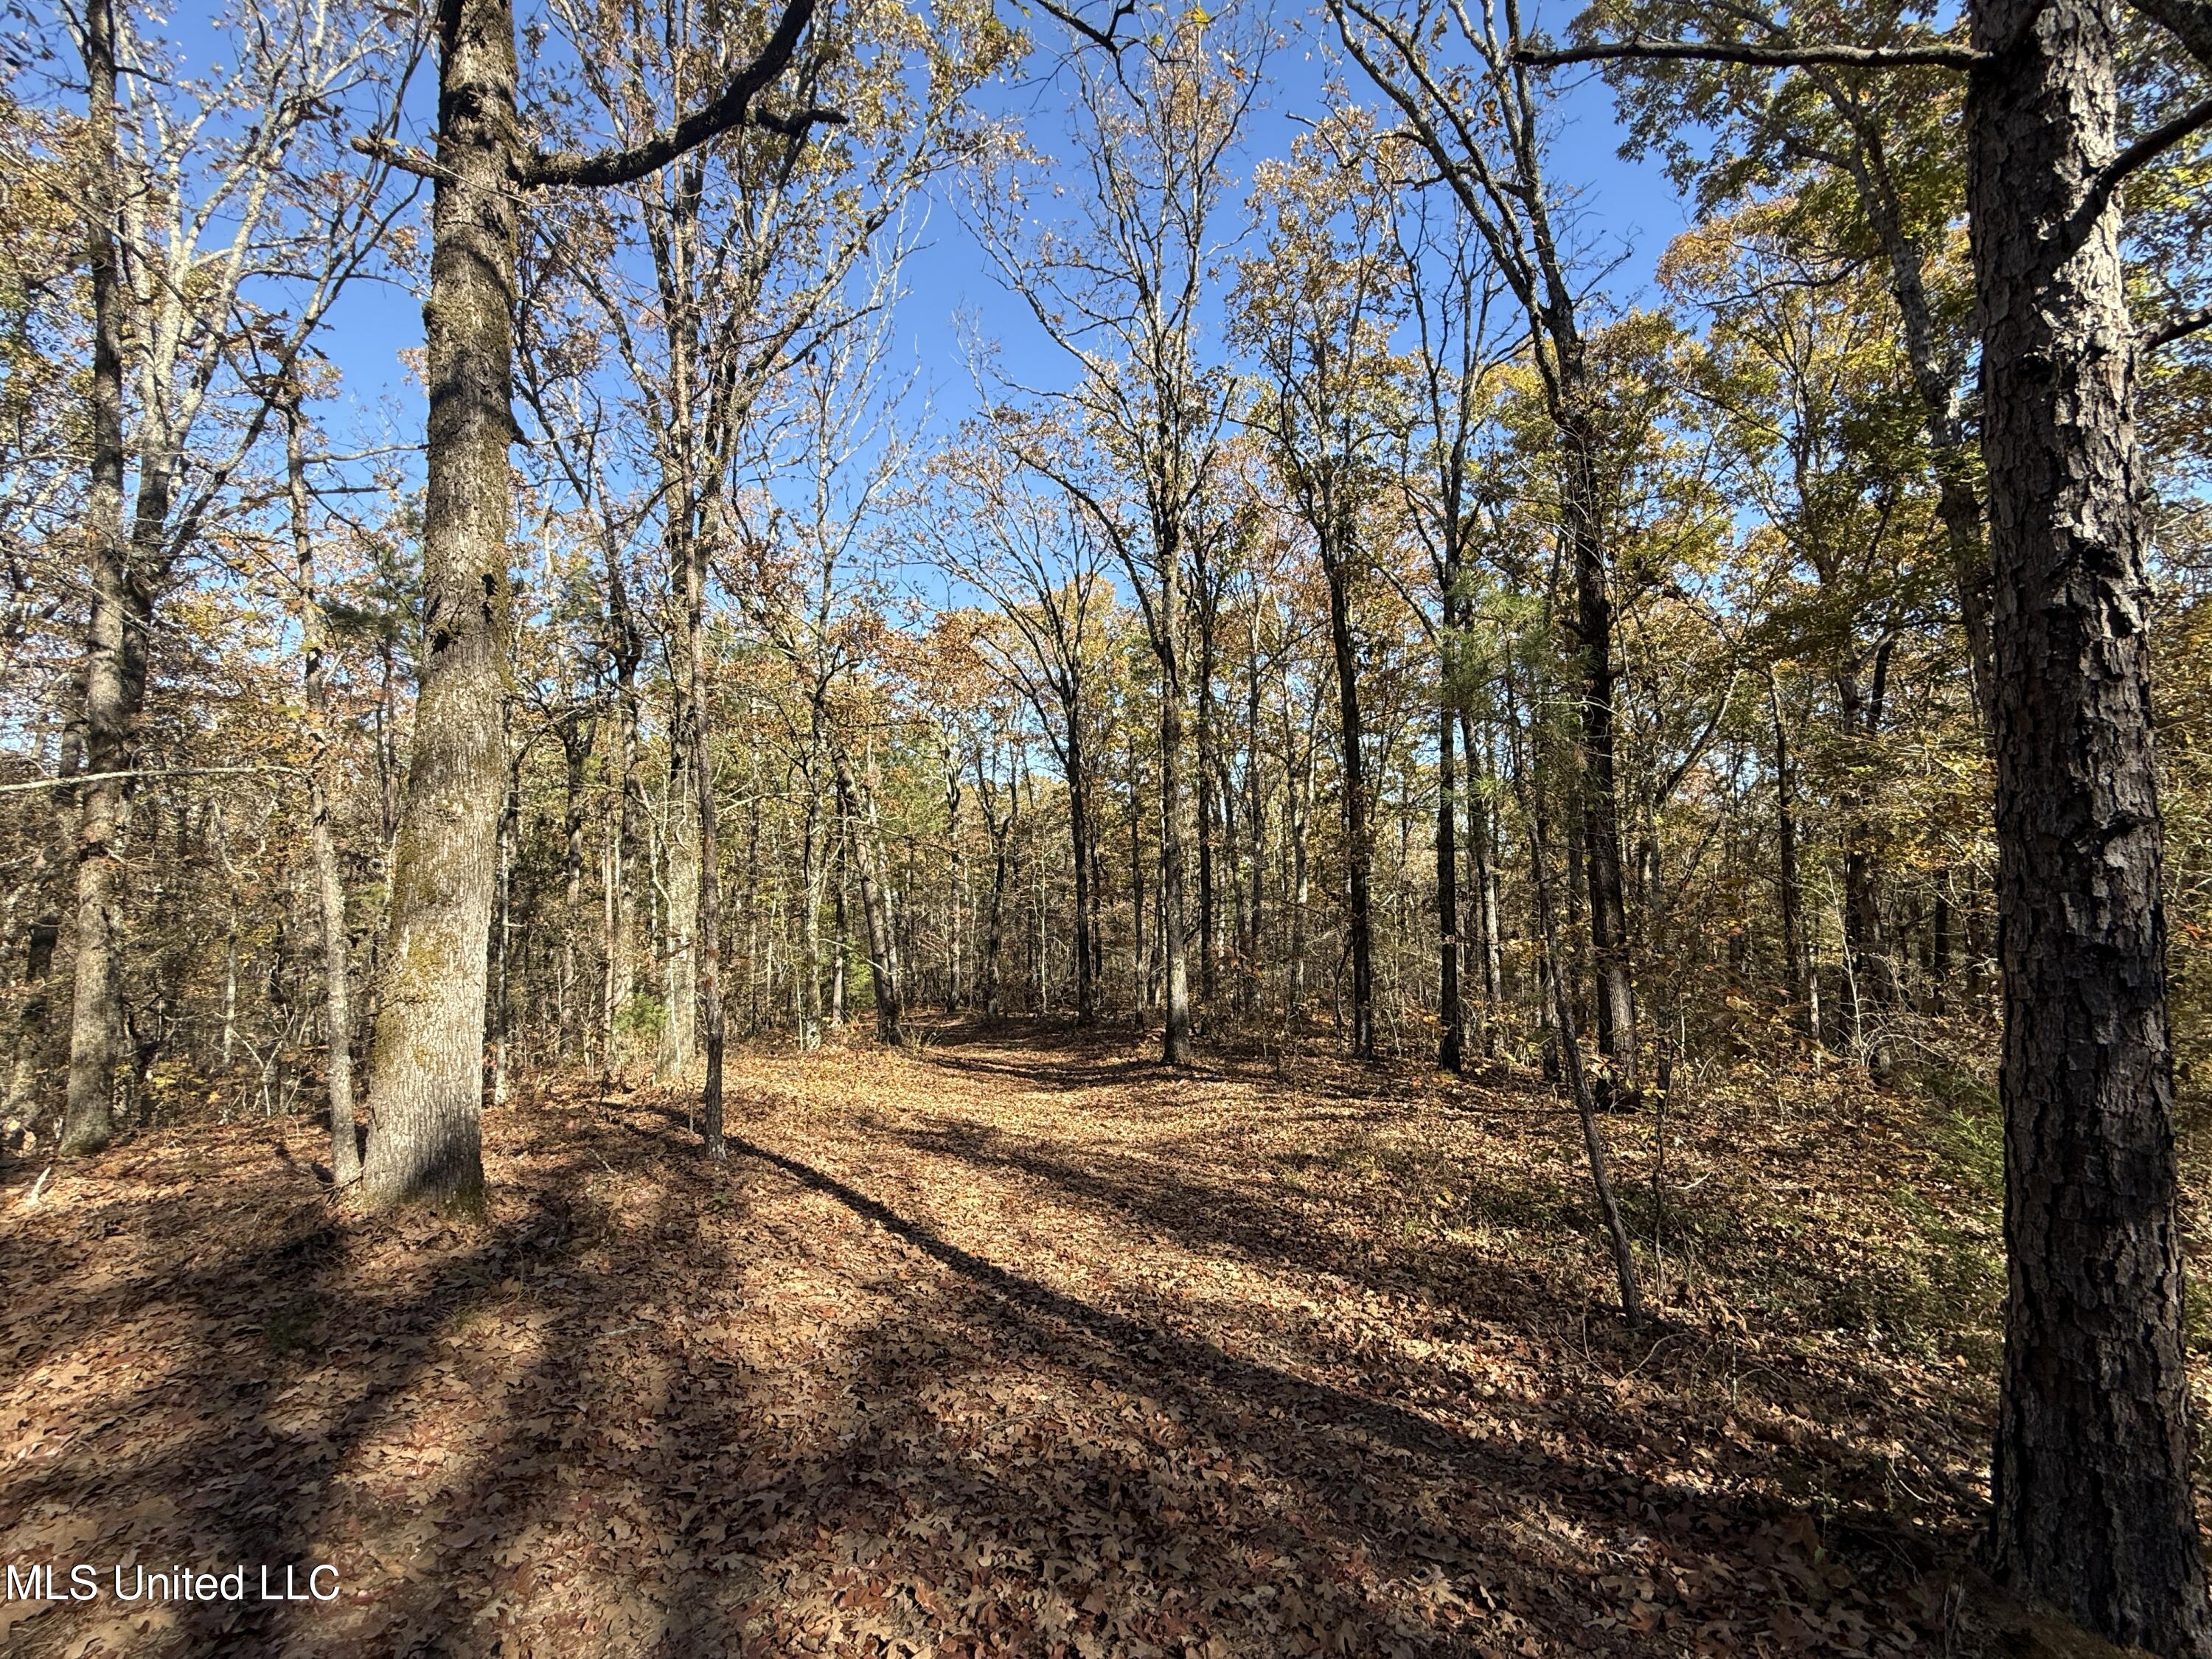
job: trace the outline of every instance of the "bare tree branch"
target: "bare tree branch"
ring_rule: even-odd
[[[848,118],[840,112],[815,108],[775,114],[751,110],[752,100],[778,77],[788,65],[815,11],[815,0],[790,0],[773,34],[757,56],[734,76],[720,96],[672,126],[659,130],[637,144],[591,154],[534,152],[526,165],[522,182],[528,185],[607,186],[632,182],[648,174],[698,145],[748,122],[787,136],[798,137],[813,125],[840,125]]]
[[[2206,0],[2129,0],[2135,11],[2162,26],[2203,66],[2212,69],[2212,3]]]
[[[2147,354],[2212,327],[2212,305],[2206,305],[2178,314],[2160,324],[2146,328],[2137,337],[2138,353]]]
[[[1782,67],[1830,65],[1875,69],[1933,66],[1968,71],[1988,61],[1990,54],[1967,47],[1943,44],[1874,48],[1836,45],[1765,46],[1724,42],[1631,40],[1548,51],[1516,50],[1512,61],[1528,67],[1550,68],[1583,63],[1628,59],[1663,59],[1717,62]]]

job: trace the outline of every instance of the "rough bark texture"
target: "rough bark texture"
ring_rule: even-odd
[[[91,469],[86,509],[92,588],[85,669],[84,769],[94,780],[81,786],[76,849],[76,930],[67,1093],[61,1145],[64,1152],[96,1152],[111,1138],[117,1021],[117,848],[125,808],[125,780],[111,775],[126,768],[130,721],[125,659],[130,599],[129,546],[124,526],[123,291],[116,237],[117,67],[112,0],[92,0],[86,11],[85,58],[89,91],[87,137],[91,158],[85,193],[87,246],[93,308],[93,356],[89,404]]]
[[[373,1127],[363,1184],[369,1199],[381,1206],[414,1201],[470,1211],[483,1203],[480,1135],[489,932],[495,880],[495,842],[506,772],[501,717],[508,625],[509,445],[516,431],[509,404],[520,144],[515,108],[516,57],[509,0],[449,0],[438,15],[442,58],[430,298],[425,308],[429,407],[423,537],[424,643],[415,736],[393,854],[390,933],[372,1053]]]
[[[1973,82],[1970,106],[1970,199],[1983,341],[1984,434],[1995,571],[1996,743],[2009,1282],[1993,1484],[1992,1565],[1998,1577],[2110,1640],[2166,1656],[2212,1653],[2212,1619],[2191,1498],[2159,811],[2153,763],[2145,603],[2143,484],[2130,413],[2135,349],[2118,246],[2118,216],[2094,176],[2116,151],[2115,21],[2098,0],[1983,0],[1972,11],[1975,45],[2008,56]]]

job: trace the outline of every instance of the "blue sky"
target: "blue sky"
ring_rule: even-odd
[[[1002,365],[1012,378],[1030,386],[1061,383],[1065,368],[992,276],[987,260],[960,223],[951,191],[945,187],[928,205],[927,234],[907,267],[908,295],[898,315],[902,345],[918,364],[939,420],[954,421],[970,401],[956,318],[977,315],[1002,345]],[[1562,77],[1553,101],[1554,148],[1550,165],[1555,185],[1577,192],[1581,238],[1603,264],[1623,260],[1605,283],[1615,302],[1632,302],[1642,291],[1662,251],[1686,222],[1681,199],[1657,167],[1620,160],[1610,91],[1593,77]],[[424,410],[420,390],[406,377],[398,353],[422,342],[419,300],[386,284],[361,284],[343,301],[322,345],[343,372],[345,390],[325,417],[334,435],[356,441],[419,441]],[[1325,23],[1290,5],[1274,9],[1285,40],[1270,62],[1265,105],[1255,118],[1243,162],[1286,152],[1300,117],[1316,116],[1323,106]],[[1044,80],[994,94],[1002,106],[1020,112],[1048,149],[1058,144],[1063,131],[1057,87]],[[1556,30],[1570,13],[1564,5],[1546,21]],[[428,128],[428,98],[423,98],[418,131]],[[1356,96],[1360,84],[1356,70],[1346,80]]]

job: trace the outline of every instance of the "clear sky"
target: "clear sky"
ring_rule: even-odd
[[[920,365],[939,419],[954,420],[970,401],[955,319],[975,315],[1002,346],[1002,362],[1011,377],[1030,386],[1061,383],[1065,367],[994,279],[981,252],[962,227],[948,188],[929,203],[926,235],[906,269],[909,292],[898,316],[902,343]],[[1594,77],[1563,78],[1556,88],[1552,175],[1558,187],[1577,192],[1578,236],[1601,264],[1620,261],[1604,283],[1615,302],[1632,302],[1642,291],[1661,252],[1686,222],[1682,203],[1657,166],[1620,160],[1610,91]],[[323,346],[344,373],[345,390],[325,421],[341,441],[419,442],[424,411],[421,392],[402,368],[399,351],[422,343],[419,300],[384,284],[360,284],[341,304]],[[1286,153],[1300,118],[1312,118],[1323,108],[1327,22],[1287,3],[1274,8],[1285,43],[1270,61],[1264,105],[1255,118],[1243,162]],[[1048,79],[994,93],[1002,107],[1020,112],[1044,149],[1054,148],[1065,131],[1059,90]],[[418,97],[417,133],[429,127],[428,96]],[[1546,21],[1557,30],[1571,9],[1559,5]],[[1356,97],[1362,84],[1356,68],[1344,79]]]

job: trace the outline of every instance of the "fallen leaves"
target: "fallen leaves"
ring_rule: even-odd
[[[317,1136],[308,1121],[162,1132],[5,1197],[9,1301],[0,1326],[0,1544],[9,1560],[333,1561],[344,1593],[320,1606],[167,1607],[118,1624],[112,1604],[7,1609],[10,1652],[888,1655],[1188,1656],[1908,1653],[1941,1624],[1926,1584],[1970,1519],[1987,1396],[1975,1376],[1796,1291],[1899,1220],[1878,1207],[1922,1158],[1905,1135],[1819,1136],[1804,1119],[1677,1121],[1668,1333],[1633,1343],[1613,1327],[1556,1102],[1513,1084],[1447,1089],[1322,1066],[1289,1086],[1255,1069],[1167,1076],[1130,1053],[1060,1036],[964,1041],[951,1032],[927,1050],[733,1057],[731,1163],[714,1168],[684,1134],[683,1102],[646,1091],[605,1100],[561,1083],[486,1121],[495,1209],[483,1231],[362,1218],[326,1205],[303,1171]],[[1760,1202],[1766,1167],[1847,1206]],[[1856,1296],[1879,1299],[1878,1263],[1859,1264]]]

